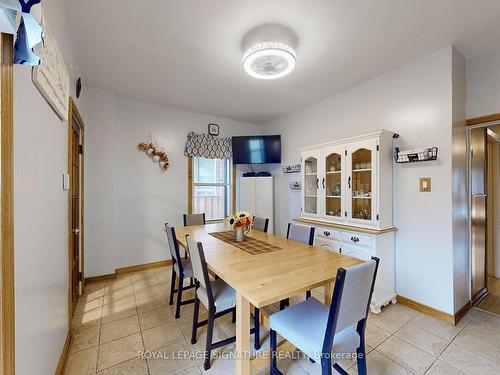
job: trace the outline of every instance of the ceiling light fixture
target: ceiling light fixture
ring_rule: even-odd
[[[271,41],[255,44],[246,51],[243,57],[243,64],[245,72],[254,78],[263,79],[275,79],[283,77],[287,75],[294,70],[297,58],[294,49],[288,45],[280,42]]]

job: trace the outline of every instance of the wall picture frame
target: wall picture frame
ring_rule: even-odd
[[[214,136],[218,136],[219,134],[219,125],[214,123],[210,123],[209,125],[208,123],[208,134]]]

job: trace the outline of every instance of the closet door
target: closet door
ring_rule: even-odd
[[[254,216],[256,213],[256,177],[242,177],[240,180],[240,187],[239,210],[242,211],[247,211]]]
[[[255,215],[260,217],[269,219],[268,233],[274,233],[274,222],[273,217],[274,209],[273,186],[273,177],[257,177],[255,180],[255,184],[256,208]]]
[[[324,150],[322,154],[324,169],[324,175],[321,179],[321,186],[324,190],[324,194],[321,195],[324,200],[324,217],[329,220],[345,221],[344,209],[345,205],[345,154],[346,146],[339,146],[330,148]]]
[[[367,225],[373,225],[376,221],[376,205],[377,193],[376,189],[377,163],[377,139],[371,139],[364,141],[357,142],[348,145],[347,150],[347,209],[345,213],[349,221],[356,224]]]

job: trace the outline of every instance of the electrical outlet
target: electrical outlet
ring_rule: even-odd
[[[430,177],[426,177],[424,178],[420,178],[420,192],[431,192],[431,179]]]

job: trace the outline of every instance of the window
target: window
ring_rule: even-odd
[[[222,220],[229,215],[231,211],[232,193],[232,180],[231,176],[232,164],[231,160],[219,159],[207,159],[199,157],[193,157],[192,186],[192,213],[205,213],[207,221]]]

